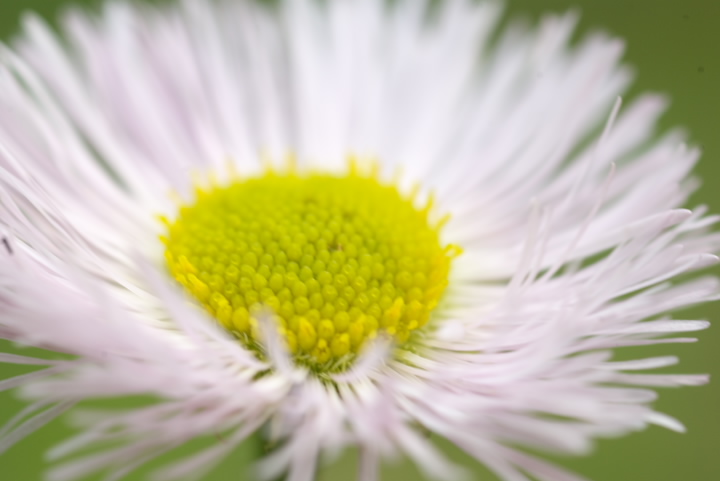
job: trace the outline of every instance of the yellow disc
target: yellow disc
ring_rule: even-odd
[[[259,350],[261,332],[254,314],[263,309],[275,312],[280,332],[297,362],[319,371],[327,371],[347,367],[366,341],[384,330],[401,344],[407,340],[411,332],[426,325],[447,284],[450,262],[460,251],[454,246],[442,246],[439,238],[440,224],[432,225],[429,220],[430,203],[418,208],[411,197],[403,197],[395,186],[384,184],[374,176],[362,174],[353,167],[346,175],[282,173],[268,172],[261,176],[236,180],[229,185],[197,190],[195,202],[181,207],[175,220],[167,222],[167,235],[163,237],[167,264],[172,275],[225,327],[249,347]]]

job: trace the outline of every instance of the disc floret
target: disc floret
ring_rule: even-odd
[[[268,309],[275,314],[279,331],[297,362],[319,371],[335,370],[349,365],[366,342],[385,331],[399,344],[405,343],[412,332],[427,324],[447,285],[451,260],[460,252],[456,246],[442,246],[439,237],[442,222],[430,223],[431,202],[418,209],[412,196],[403,196],[396,186],[382,183],[377,177],[351,169],[346,175],[282,173],[269,172],[257,177],[236,180],[225,186],[197,190],[195,203],[181,206],[176,219],[167,222],[167,235],[162,238],[169,271],[219,322],[247,346],[261,352],[262,340],[257,318],[261,310]]]

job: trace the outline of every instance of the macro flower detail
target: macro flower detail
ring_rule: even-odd
[[[343,370],[348,367],[367,340],[376,338],[379,332],[390,335],[399,344],[405,343],[413,331],[426,325],[446,286],[451,258],[459,253],[456,246],[441,247],[437,235],[443,218],[432,228],[428,223],[432,203],[418,210],[410,199],[403,199],[395,187],[381,185],[377,180],[352,168],[349,176],[281,174],[269,173],[262,177],[197,191],[196,203],[181,208],[178,219],[168,223],[168,233],[164,239],[167,261],[172,275],[228,329],[247,346],[262,352],[262,331],[257,319],[265,309],[276,315],[277,327],[295,361],[304,364],[318,372]]]
[[[358,480],[376,481],[381,459],[404,454],[434,479],[460,479],[463,470],[444,457],[427,433],[452,442],[507,481],[578,481],[583,479],[526,451],[535,448],[568,454],[587,454],[596,438],[622,435],[655,424],[682,431],[680,421],[653,409],[654,387],[704,384],[708,376],[644,373],[679,362],[675,356],[612,360],[622,347],[694,341],[677,333],[705,329],[707,321],[670,318],[670,312],[719,297],[716,278],[686,275],[715,263],[720,237],[709,230],[718,218],[682,207],[697,185],[690,172],[699,155],[676,129],[660,135],[654,126],[666,103],[661,96],[647,93],[623,105],[619,98],[633,77],[620,62],[622,43],[599,33],[570,46],[575,15],[546,16],[536,29],[514,23],[498,31],[501,5],[490,1],[283,0],[267,6],[250,0],[186,1],[158,8],[111,1],[97,14],[73,10],[62,17],[58,31],[28,16],[21,39],[0,50],[0,338],[45,350],[46,355],[0,353],[0,362],[39,366],[39,371],[0,381],[0,389],[16,388],[29,405],[0,429],[0,453],[70,409],[80,433],[49,451],[48,480],[71,481],[100,472],[115,481],[194,438],[215,436],[219,441],[154,473],[156,480],[200,479],[255,432],[273,448],[256,465],[262,478],[312,481],[323,459],[349,447],[359,451]],[[155,401],[132,409],[98,413],[75,405],[89,401],[141,395]]]

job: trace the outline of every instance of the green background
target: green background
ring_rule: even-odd
[[[713,212],[720,212],[720,65],[720,0],[544,0],[519,0],[507,2],[510,16],[524,16],[534,22],[545,11],[559,12],[578,6],[582,14],[580,33],[600,28],[627,40],[625,61],[636,68],[638,78],[629,96],[641,91],[651,90],[669,93],[673,102],[661,125],[665,128],[676,125],[686,125],[694,143],[701,146],[704,153],[696,174],[703,180],[703,186],[691,200],[691,205],[709,204]],[[720,381],[706,387],[663,390],[657,408],[680,418],[688,428],[688,434],[678,434],[654,427],[621,439],[600,441],[597,450],[589,457],[573,459],[560,459],[561,463],[596,481],[710,481],[720,478]],[[0,458],[0,478],[4,481],[39,481],[46,464],[42,455],[50,446],[72,432],[59,420],[14,447]],[[673,353],[680,355],[682,360],[679,370],[691,373],[710,372],[713,376],[720,373],[720,330],[716,327],[699,334],[700,343],[644,349],[627,353],[641,356]],[[19,32],[19,19],[23,11],[32,10],[53,19],[64,6],[98,4],[92,0],[70,2],[59,0],[0,0],[0,36],[7,40]],[[245,468],[254,448],[248,445],[207,477],[207,481],[254,479]],[[323,481],[354,479],[354,453],[350,452],[326,468],[320,477]],[[401,460],[384,468],[384,479],[397,480],[418,479],[417,473],[411,465]],[[23,406],[11,393],[0,393],[0,426]],[[717,303],[692,309],[684,315],[702,319],[720,320]],[[474,467],[477,479],[494,480],[486,471],[446,445],[447,453]],[[0,379],[27,371],[18,367],[0,365]],[[136,481],[146,478],[140,473],[126,479]]]

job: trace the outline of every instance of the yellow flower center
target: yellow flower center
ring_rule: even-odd
[[[258,177],[236,180],[225,186],[196,191],[196,202],[181,207],[175,221],[167,221],[167,235],[162,238],[169,272],[227,329],[248,347],[262,353],[261,331],[255,316],[262,309],[274,311],[279,330],[296,362],[320,372],[341,370],[349,366],[364,344],[382,331],[394,337],[398,344],[405,343],[413,331],[426,325],[447,284],[450,261],[461,252],[456,246],[442,246],[438,235],[443,222],[430,223],[431,202],[419,209],[411,196],[403,196],[396,187],[352,167],[346,175],[282,173],[268,172]]]

